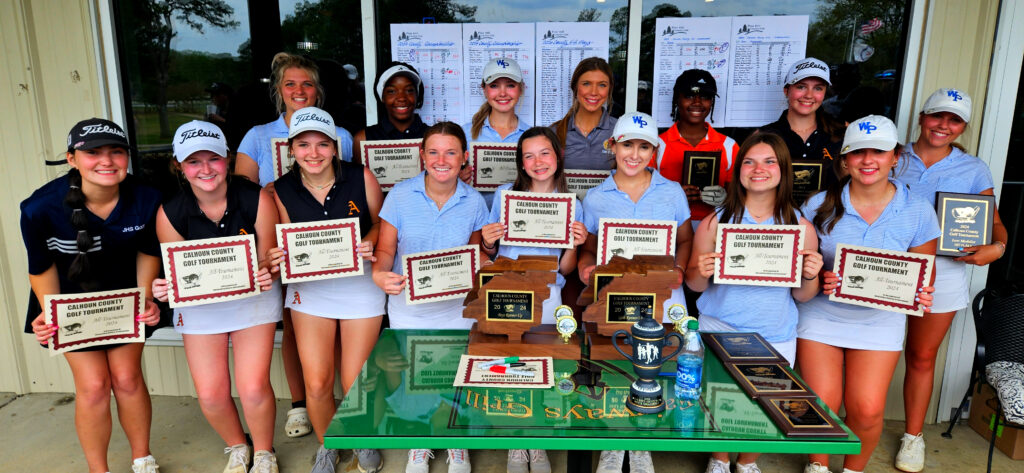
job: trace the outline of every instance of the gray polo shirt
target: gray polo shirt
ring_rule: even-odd
[[[615,168],[615,158],[612,149],[605,149],[604,144],[612,135],[617,119],[609,116],[608,110],[606,109],[597,125],[587,136],[583,136],[575,126],[575,116],[571,117],[566,136],[566,144],[564,152],[565,169],[576,169],[609,170]]]

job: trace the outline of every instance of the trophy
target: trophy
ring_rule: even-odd
[[[637,378],[630,386],[630,392],[626,405],[631,411],[643,414],[661,413],[666,408],[663,396],[663,389],[655,380],[664,361],[673,358],[683,347],[683,338],[678,332],[672,332],[667,335],[668,338],[677,337],[679,344],[669,355],[663,355],[663,349],[666,345],[666,328],[661,324],[654,320],[650,311],[644,311],[642,318],[632,325],[630,334],[623,330],[616,331],[612,337],[612,343],[615,349],[627,359],[632,362]],[[625,336],[626,342],[632,345],[632,357],[622,351],[617,341],[620,334]]]

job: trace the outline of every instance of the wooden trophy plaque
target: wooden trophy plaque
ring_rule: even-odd
[[[586,306],[582,317],[590,348],[590,358],[596,360],[619,359],[623,358],[612,346],[611,337],[614,332],[621,329],[627,330],[648,311],[659,324],[664,322],[663,303],[671,297],[673,289],[678,287],[678,273],[675,269],[675,259],[670,255],[637,255],[631,259],[614,256],[607,264],[597,266],[592,273],[590,282],[580,295],[578,302],[581,306]],[[675,346],[665,348],[664,353],[670,353]]]
[[[491,265],[481,268],[476,287],[466,298],[463,317],[475,319],[476,323],[469,334],[468,354],[482,356],[550,356],[557,359],[580,359],[580,345],[578,340],[563,341],[553,325],[541,325],[543,301],[550,296],[550,284],[555,284],[558,262],[556,256],[522,256],[517,260],[500,257]]]

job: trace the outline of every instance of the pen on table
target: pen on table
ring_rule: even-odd
[[[512,363],[520,361],[518,356],[513,356],[511,357],[507,357],[502,359],[498,359],[492,360],[476,365],[480,367],[480,368],[485,369],[495,365]]]
[[[525,376],[533,376],[536,374],[532,371],[514,369],[498,365],[488,367],[488,370],[495,373],[504,374],[518,375]]]

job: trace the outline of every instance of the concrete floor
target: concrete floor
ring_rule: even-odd
[[[0,472],[86,472],[87,468],[76,438],[73,421],[74,397],[63,394],[35,394],[22,396],[0,393],[0,452]],[[196,400],[189,397],[153,397],[154,413],[151,446],[163,473],[220,472],[226,460],[221,442],[202,416]],[[954,438],[950,440],[939,437],[944,425],[926,426],[925,434],[928,443],[926,472],[984,473],[988,443],[964,423],[954,428]],[[296,439],[286,438],[282,433],[287,403],[278,401],[278,435],[275,444],[282,473],[305,473],[309,471],[316,444],[314,435]],[[659,473],[703,472],[707,461],[707,454],[655,452],[654,465]],[[902,422],[887,422],[883,437],[867,470],[874,473],[895,471],[892,462],[903,427]],[[130,473],[130,454],[124,434],[115,423],[109,456],[113,473]],[[767,454],[757,462],[764,472],[801,472],[806,458],[799,455]],[[488,450],[471,452],[473,470],[478,473],[501,473],[505,471],[506,451]],[[406,459],[406,450],[386,450],[384,473],[403,473]],[[993,472],[1024,472],[1024,461],[1013,461],[997,450],[994,454]],[[549,452],[555,472],[565,471],[565,451]],[[437,458],[432,461],[431,473],[444,473],[446,469],[444,451],[435,451]],[[353,473],[358,472],[353,462],[345,462],[338,472]],[[831,463],[833,472],[841,472],[841,456],[834,456]]]

